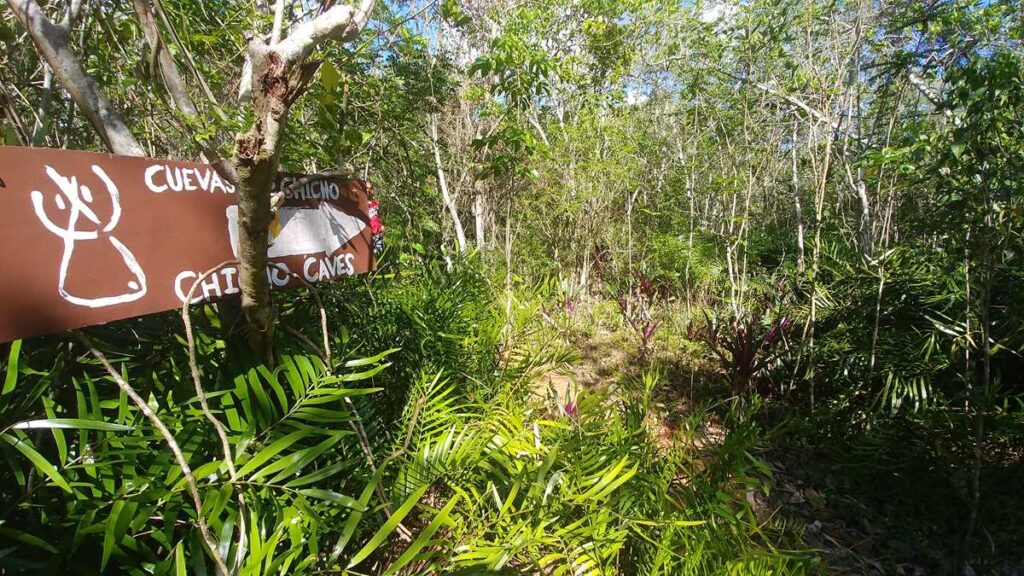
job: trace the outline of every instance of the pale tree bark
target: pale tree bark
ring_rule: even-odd
[[[173,104],[178,111],[190,118],[199,118],[199,113],[175,64],[162,38],[159,27],[154,16],[148,0],[133,0],[133,6],[151,52],[152,61],[158,69],[163,84]]]
[[[847,89],[850,94],[847,109],[848,122],[851,126],[852,135],[858,145],[858,153],[862,142],[861,93],[862,89],[861,77],[861,47],[863,14],[865,7],[863,2],[858,2],[854,33],[853,54],[848,75]],[[851,171],[847,157],[851,133],[848,131],[844,136],[844,160],[847,179],[861,206],[861,213],[856,240],[860,246],[862,255],[870,262],[874,249],[873,243],[871,203],[864,177],[863,167],[858,163],[855,171]]]
[[[479,180],[474,183],[475,194],[473,210],[474,216],[476,249],[480,252],[483,251],[486,245],[485,228],[486,206],[484,184]]]
[[[50,122],[49,109],[52,98],[53,90],[53,76],[52,71],[48,65],[44,63],[43,66],[44,70],[43,93],[40,104],[37,110],[36,115],[37,120],[31,141],[32,147],[39,147],[44,144],[49,128]]]
[[[232,162],[237,177],[236,189],[239,212],[239,245],[241,308],[248,321],[250,346],[258,355],[269,356],[274,327],[267,267],[268,230],[271,222],[271,190],[278,168],[282,141],[290,107],[308,86],[319,65],[304,61],[316,47],[330,40],[345,42],[354,39],[368,22],[375,0],[363,0],[359,6],[335,6],[312,19],[299,24],[285,40],[268,45],[258,38],[251,41],[249,47],[250,74],[248,78],[254,122],[250,130],[236,136]]]
[[[175,109],[184,116],[195,122],[201,121],[201,115],[190,93],[184,80],[167,47],[154,14],[150,0],[133,0],[133,6],[150,50],[150,67],[156,69]],[[234,183],[237,179],[233,166],[221,157],[215,145],[208,143],[198,143],[201,150],[200,157],[201,161],[212,164],[224,179]],[[169,23],[164,17],[164,25],[170,29]],[[208,94],[208,88],[204,82],[200,82]],[[233,305],[226,302],[221,304],[229,307]],[[212,96],[208,96],[211,102],[216,102]]]
[[[285,7],[285,0],[276,0],[275,13],[271,36],[271,43],[275,44],[281,41],[283,26]]]
[[[51,121],[49,110],[54,91],[52,70],[48,64],[43,62],[44,79],[43,84],[43,93],[40,104],[36,112],[36,123],[31,142],[32,147],[39,147],[43,145],[46,139]],[[82,10],[82,0],[71,0],[61,26],[70,31]]]
[[[792,162],[792,187],[795,209],[795,215],[797,228],[798,270],[801,274],[805,271],[805,236],[802,204],[799,189],[798,156],[797,149],[797,141],[798,133],[797,122],[794,122],[794,126],[792,134],[791,156]]]
[[[446,176],[441,159],[438,138],[437,122],[436,115],[432,115],[430,120],[431,138],[434,159],[438,182],[444,204],[451,215],[456,236],[458,252],[464,254],[466,247],[466,239],[464,229],[453,198],[450,192]]]
[[[48,19],[35,0],[6,0],[15,16],[28,33],[39,52],[51,69],[55,78],[69,94],[109,149],[116,154],[135,156],[145,156],[144,149],[131,133],[121,117],[100,91],[94,80],[86,73],[81,63],[72,51],[69,43],[70,26],[55,24]]]

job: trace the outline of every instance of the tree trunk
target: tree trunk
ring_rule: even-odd
[[[466,239],[461,220],[459,216],[457,207],[450,193],[440,154],[436,115],[432,115],[430,121],[431,139],[435,164],[439,187],[442,195],[444,205],[451,215],[455,232],[457,242],[458,254],[464,254],[466,247]]]
[[[483,251],[486,245],[485,227],[486,209],[483,185],[482,181],[475,183],[476,192],[474,200],[475,239],[476,243],[476,247],[479,252]]]
[[[798,134],[796,121],[794,127],[792,134],[792,186],[795,209],[795,213],[797,229],[797,243],[798,253],[797,270],[802,274],[805,270],[805,238],[802,205],[799,190],[799,184],[797,154],[797,138]]]
[[[267,269],[272,186],[279,167],[279,157],[290,106],[305,90],[319,67],[319,62],[305,63],[306,58],[320,44],[328,40],[347,41],[353,39],[365,26],[375,4],[375,0],[363,0],[359,7],[336,6],[297,26],[287,38],[270,46],[257,39],[250,42],[248,76],[242,80],[249,87],[255,122],[248,132],[236,136],[232,161],[239,209],[239,277],[242,311],[249,325],[248,341],[254,353],[263,359],[271,359],[274,319]]]
[[[236,190],[239,213],[238,217],[241,308],[249,324],[248,340],[253,351],[263,358],[269,356],[273,333],[273,316],[267,267],[268,263],[269,229],[272,218],[270,198],[274,179],[278,170],[281,139],[289,108],[294,99],[304,87],[303,77],[311,76],[311,72],[295,74],[276,51],[259,44],[253,44],[250,49],[252,65],[253,104],[255,121],[250,131],[236,137],[233,161],[237,180]]]

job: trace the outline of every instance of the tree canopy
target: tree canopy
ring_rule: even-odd
[[[0,131],[7,146],[60,148],[205,162],[238,187],[242,297],[194,306],[186,326],[171,312],[6,344],[0,398],[0,573],[251,574],[596,574],[1015,573],[1020,567],[1024,430],[1024,183],[1024,11],[1017,0],[385,0],[298,2],[8,0],[0,16]],[[372,182],[386,231],[376,270],[367,276],[271,295],[266,269],[277,172],[343,175]]]

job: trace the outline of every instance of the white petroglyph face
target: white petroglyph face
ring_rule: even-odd
[[[110,198],[111,210],[109,217],[104,222],[93,209],[95,197],[90,187],[73,176],[65,176],[50,166],[45,167],[46,173],[57,187],[58,193],[53,198],[62,222],[67,221],[64,225],[57,224],[46,211],[44,193],[37,190],[32,191],[31,198],[37,218],[45,228],[63,240],[64,248],[58,275],[58,292],[64,300],[77,305],[96,308],[135,301],[147,294],[146,276],[131,250],[112,234],[121,219],[120,193],[116,185],[101,167],[93,165],[90,170],[103,183]],[[106,296],[83,297],[72,293],[67,289],[69,269],[77,242],[90,242],[107,241],[114,249],[133,279],[128,281],[123,292]]]

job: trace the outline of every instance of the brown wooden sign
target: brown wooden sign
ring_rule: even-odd
[[[181,307],[193,283],[207,270],[236,257],[238,217],[234,188],[209,165],[165,160],[35,148],[0,147],[0,292],[0,342],[142,315]],[[289,272],[315,283],[367,272],[374,265],[366,183],[362,181],[283,174],[278,177],[278,188],[286,196],[271,227],[268,276],[274,288],[286,288],[300,283]],[[195,301],[226,297],[239,293],[237,266],[227,265],[198,285]]]

